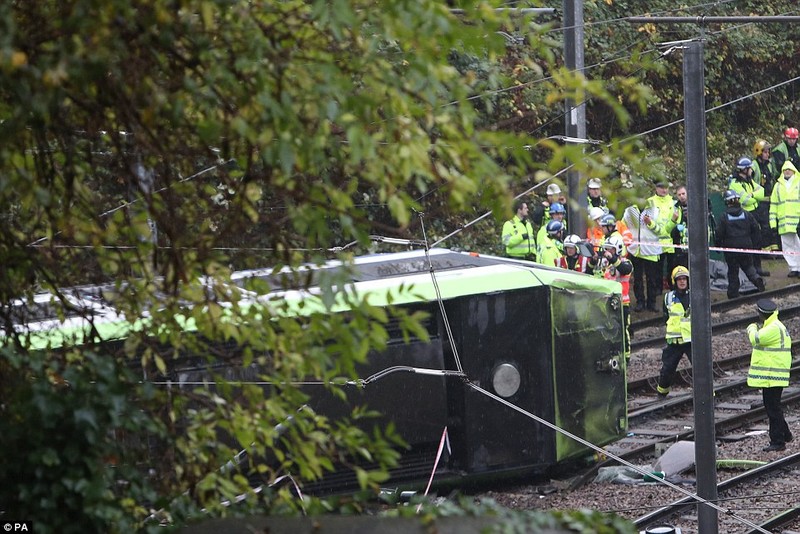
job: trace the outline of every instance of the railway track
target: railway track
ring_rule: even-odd
[[[656,458],[658,446],[684,441],[694,441],[694,425],[691,395],[683,394],[670,399],[655,401],[629,414],[629,436],[605,448],[607,452],[633,464],[649,463]],[[746,385],[744,377],[715,386],[715,433],[719,441],[733,441],[746,439],[746,433],[765,421],[765,413],[760,396]],[[724,481],[719,484],[718,493],[722,499],[727,494],[742,493],[759,494],[757,483],[784,474],[788,466],[800,465],[800,454],[792,454],[786,459],[782,458],[747,473]],[[634,520],[636,527],[643,528],[662,522],[678,525],[690,532],[697,532],[695,511],[697,500],[685,496]],[[740,511],[730,512],[725,520],[736,524],[742,516],[765,530],[787,525],[798,519],[795,507],[789,507],[778,514],[763,512]],[[592,481],[601,468],[619,464],[616,460],[608,460],[597,464],[573,480],[572,490]],[[800,408],[800,387],[789,387],[784,392],[783,403],[786,409]],[[800,361],[796,361],[792,371],[793,381],[800,377]],[[736,532],[729,526],[720,532]]]
[[[745,307],[756,302],[762,298],[777,299],[779,300],[791,295],[800,294],[800,284],[793,284],[761,293],[751,293],[735,299],[723,300],[711,303],[711,313],[721,313]],[[647,328],[664,326],[664,320],[661,314],[657,314],[654,316],[637,320],[631,322],[631,332],[636,332]]]
[[[719,486],[720,506],[729,512],[719,514],[720,532],[779,532],[781,528],[800,527],[794,500],[778,492],[773,502],[760,508],[752,504],[758,501],[767,502],[771,493],[767,488],[778,481],[800,479],[800,452],[793,442],[783,453],[760,453],[767,439],[747,436],[752,433],[763,433],[767,426],[760,391],[746,387],[746,373],[749,366],[750,350],[744,350],[743,335],[724,334],[741,329],[757,319],[753,304],[760,298],[772,298],[781,307],[781,320],[793,322],[795,366],[792,371],[792,386],[784,391],[783,402],[786,411],[795,415],[788,418],[795,434],[800,438],[796,423],[800,418],[800,387],[793,386],[800,381],[800,334],[798,328],[800,313],[800,285],[796,284],[780,289],[713,303],[711,307],[715,354],[714,365],[715,403],[715,430],[719,453],[723,459],[742,458],[769,464],[733,477],[724,468],[717,473],[720,479],[727,477]],[[602,511],[614,511],[630,519],[640,529],[660,523],[669,523],[682,528],[684,532],[697,532],[696,501],[668,487],[649,484],[634,486],[593,482],[600,468],[618,465],[615,460],[600,461],[583,472],[554,484],[567,490],[541,493],[545,485],[511,490],[491,496],[503,504],[510,494],[512,505],[543,509],[564,508],[590,508]],[[652,371],[629,378],[629,436],[604,448],[607,452],[633,464],[651,463],[659,450],[677,441],[692,441],[694,436],[693,399],[690,389],[676,385],[668,399],[657,399],[654,389],[656,378]],[[641,339],[632,344],[632,360],[647,361],[644,369],[661,361],[650,348],[663,346],[664,319],[659,315],[634,322],[632,329]],[[679,370],[679,381],[691,387],[691,368]],[[735,517],[743,517],[755,527],[737,521]],[[731,351],[732,341],[739,338],[739,347]],[[800,490],[800,481],[792,487]],[[685,478],[692,480],[690,471]],[[688,485],[690,493],[696,490]]]
[[[649,376],[629,381],[629,436],[606,448],[609,453],[631,462],[654,458],[658,445],[681,441],[692,441],[694,437],[693,400],[691,393],[660,400],[651,396],[657,376]],[[750,353],[749,351],[714,360],[715,434],[719,440],[742,440],[746,430],[764,421],[765,413],[760,396],[745,383]],[[726,311],[752,308],[752,302],[765,296],[781,302],[781,318],[786,319],[800,315],[800,306],[788,304],[800,291],[800,286],[795,285],[766,295],[762,293],[736,300],[718,302],[711,311],[724,319],[713,324],[712,336],[742,328],[757,318],[755,314],[727,316]],[[793,454],[719,483],[718,494],[721,498],[743,492],[758,495],[758,484],[786,475],[786,471],[800,463],[800,454]],[[720,514],[722,523],[729,521],[742,527],[741,517],[753,525],[749,532],[767,532],[798,522],[799,507],[789,506],[776,513],[774,509],[737,511],[721,506],[727,513]],[[677,525],[689,532],[697,531],[696,498],[684,497],[633,520],[638,529],[664,522]],[[800,405],[800,387],[789,387],[784,391],[783,404],[787,410]],[[573,487],[587,483],[601,467],[616,462],[605,462],[597,465],[577,479]],[[800,373],[800,363],[796,358],[792,372],[792,382],[796,383]],[[638,348],[650,347],[656,344],[655,337],[640,342]],[[686,384],[691,385],[690,371],[685,369],[680,376]],[[638,322],[641,327],[648,328],[655,320]],[[720,530],[727,532],[738,531],[730,524]],[[795,345],[793,352],[795,359],[800,353],[800,345]],[[663,346],[663,337],[656,342]]]
[[[717,491],[723,508],[728,509],[725,505],[726,496],[748,488],[763,481],[787,474],[794,476],[792,472],[800,463],[800,453],[795,453],[764,465],[747,471],[740,475],[728,479],[718,484]],[[693,514],[698,501],[691,497],[684,497],[654,511],[642,516],[634,521],[634,525],[638,528],[645,528],[653,524],[664,523],[673,524],[680,520],[682,530],[697,529]],[[800,517],[800,508],[792,505],[781,509],[776,513],[773,508],[762,508],[758,514],[749,514],[748,521],[756,525],[758,529],[750,529],[749,533],[762,531],[771,532],[778,532],[798,521]],[[731,532],[730,529],[721,528],[720,532]],[[731,515],[742,513],[731,510]]]
[[[754,303],[761,298],[770,298],[779,304],[781,320],[800,316],[800,285],[797,284],[770,292],[760,293],[727,301],[722,301],[712,304],[711,308],[712,318],[712,336],[735,330],[740,329],[757,320],[757,314],[754,310]],[[648,337],[637,339],[635,333],[631,345],[631,353],[645,349],[663,346],[664,342],[663,332],[665,324],[663,317],[659,316],[652,318],[644,319],[631,324],[631,332],[646,332]],[[725,312],[738,311],[732,318]],[[750,313],[737,313],[740,311],[750,311]]]

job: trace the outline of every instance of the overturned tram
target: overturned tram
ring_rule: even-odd
[[[621,286],[616,282],[524,261],[441,249],[364,256],[356,259],[348,282],[373,305],[391,304],[427,312],[428,341],[403,339],[397,331],[384,352],[371,354],[366,365],[358,370],[365,386],[349,393],[348,402],[366,404],[392,422],[409,445],[392,477],[395,483],[427,480],[435,464],[437,480],[476,481],[543,472],[593,452],[582,440],[600,446],[616,441],[627,432],[626,384]],[[336,415],[338,401],[325,395],[320,386],[319,392],[309,391],[315,411]],[[237,282],[246,287],[248,279],[268,275],[253,271],[236,273]],[[441,442],[446,428],[450,446],[442,451]],[[335,263],[321,269],[340,269]],[[332,488],[342,482],[328,479]],[[414,290],[400,293],[401,285]],[[342,415],[350,409],[339,405]]]
[[[443,249],[364,255],[348,266],[333,262],[309,270],[310,285],[303,288],[282,287],[280,278],[272,270],[235,272],[233,279],[255,302],[273,297],[297,303],[314,292],[314,285],[326,275],[347,273],[347,286],[378,306],[397,306],[426,313],[427,340],[403,337],[399,329],[387,328],[391,338],[384,351],[371,353],[357,371],[362,380],[343,397],[331,395],[323,385],[304,385],[314,411],[333,417],[350,413],[353,405],[363,405],[381,413],[384,422],[392,422],[409,447],[401,452],[400,465],[391,472],[393,485],[420,484],[433,475],[438,483],[465,483],[542,473],[592,452],[587,443],[602,446],[615,441],[627,433],[626,387],[621,286],[615,282],[529,262]],[[209,379],[208,370],[188,359],[171,364],[170,374],[176,387]],[[347,486],[352,472],[331,475],[306,490],[324,492]],[[247,379],[248,370],[232,366],[226,376],[233,380]],[[267,294],[252,294],[251,287],[269,287]],[[448,447],[441,447],[446,434]]]

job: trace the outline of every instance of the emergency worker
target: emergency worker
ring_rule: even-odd
[[[771,147],[765,139],[758,139],[753,146],[753,180],[764,188],[764,200],[760,202],[754,213],[761,227],[761,239],[760,243],[763,250],[777,250],[778,236],[769,226],[769,215],[770,197],[776,181],[779,177],[779,169],[771,158]]]
[[[672,263],[672,254],[675,252],[672,246],[672,239],[671,232],[677,223],[676,221],[678,216],[675,212],[674,201],[673,197],[669,193],[669,183],[661,179],[655,186],[655,195],[646,199],[646,207],[651,209],[655,214],[656,232],[662,245],[662,251],[657,260],[661,274],[661,282],[658,287],[658,295],[664,289],[668,287],[666,275],[666,266]]]
[[[681,185],[676,188],[676,200],[673,206],[678,210],[675,222],[675,226],[671,231],[672,242],[676,245],[681,245],[681,247],[676,247],[672,256],[672,264],[668,266],[670,274],[678,264],[688,268],[688,228],[688,194],[686,186]]]
[[[753,249],[753,240],[758,238],[760,234],[760,227],[751,212],[746,211],[741,207],[739,193],[732,189],[726,191],[724,195],[726,209],[717,228],[717,244],[725,248],[738,249]],[[764,281],[758,274],[754,265],[752,254],[726,250],[724,254],[728,269],[727,277],[728,281],[727,295],[729,299],[739,297],[740,282],[739,277],[740,268],[761,293],[765,290]]]
[[[563,242],[564,255],[559,258],[556,265],[561,268],[587,274],[591,274],[592,270],[589,264],[589,258],[579,253],[578,246],[581,241],[578,235],[573,234],[566,237]]]
[[[781,408],[781,398],[783,389],[789,385],[790,369],[792,360],[791,349],[791,338],[786,328],[778,318],[778,310],[776,304],[767,298],[758,301],[756,306],[759,314],[761,326],[756,322],[747,326],[748,338],[753,348],[747,382],[748,386],[762,389],[763,404],[769,420],[769,445],[761,450],[768,452],[785,450],[786,443],[791,442],[793,438]]]
[[[536,256],[536,248],[535,237],[532,225],[527,219],[529,210],[527,202],[523,200],[517,200],[514,205],[515,209],[515,215],[509,220],[504,223],[502,230],[502,242],[507,256],[513,258],[534,261]]]
[[[564,226],[560,221],[552,220],[545,227],[546,233],[538,244],[538,262],[544,265],[551,266],[557,266],[559,258],[563,256],[561,249],[562,245],[561,240],[563,236]]]
[[[753,146],[753,162],[752,164],[754,181],[763,187],[765,192],[765,196],[768,200],[779,174],[778,169],[771,157],[772,152],[770,144],[765,139],[757,139]]]
[[[534,224],[544,227],[551,220],[550,215],[550,207],[555,203],[566,204],[566,199],[559,185],[555,183],[550,183],[546,189],[546,200],[537,205],[533,209],[532,220]]]
[[[772,149],[772,157],[775,169],[783,169],[783,164],[787,161],[791,161],[795,168],[800,167],[800,154],[798,154],[798,145],[797,147],[799,133],[797,128],[789,127],[784,132],[784,140]]]
[[[622,302],[623,320],[625,328],[625,338],[624,351],[626,358],[630,358],[630,280],[633,269],[632,263],[623,256],[625,248],[621,235],[616,234],[608,236],[602,246],[602,253],[594,270],[596,276],[619,282],[622,286]]]
[[[782,177],[777,181],[770,198],[770,204],[769,221],[770,227],[776,230],[780,238],[784,258],[788,265],[790,270],[788,277],[800,277],[800,239],[797,234],[798,223],[800,222],[800,178],[797,174],[797,169],[791,161],[786,161],[782,167]]]
[[[675,289],[668,291],[664,297],[664,312],[666,320],[666,345],[662,352],[662,365],[658,379],[657,392],[660,397],[665,397],[669,394],[677,367],[684,354],[691,362],[691,309],[689,287],[689,270],[682,266],[677,266],[671,273],[672,282]]]
[[[656,297],[661,294],[663,284],[661,266],[659,262],[660,255],[644,254],[644,247],[640,246],[635,249],[631,259],[634,268],[633,283],[634,295],[636,299],[634,310],[638,312],[645,310],[655,312],[659,311],[656,306]],[[642,222],[650,231],[657,235],[661,234],[661,226],[646,213],[642,213]]]
[[[623,244],[621,255],[623,257],[627,257],[627,244],[631,243],[633,239],[633,235],[622,220],[617,221],[613,214],[607,213],[600,218],[598,223],[603,232],[603,242],[607,241],[610,236],[617,236]]]
[[[553,202],[549,208],[549,216],[550,220],[558,221],[562,223],[564,233],[566,233],[566,223],[565,218],[566,214],[566,210],[564,205],[558,202]],[[536,242],[538,243],[547,236],[547,226],[546,224],[538,230],[536,237]],[[558,247],[561,247],[560,243]]]
[[[749,248],[756,249],[761,249],[760,237],[762,221],[759,221],[756,217],[757,209],[760,203],[765,198],[764,188],[757,182],[753,180],[752,160],[743,156],[737,160],[736,166],[734,172],[728,181],[728,189],[736,193],[739,198],[738,202],[742,210],[752,215],[758,226],[758,231],[752,244]],[[752,262],[756,270],[760,276],[767,276],[770,274],[762,269],[760,255],[754,254],[752,257]],[[769,224],[767,212],[767,219],[762,222],[768,228]]]
[[[587,229],[586,237],[591,243],[595,250],[599,251],[601,245],[605,238],[605,233],[600,223],[601,218],[609,212],[601,207],[590,207],[588,210],[588,215],[592,223]]]
[[[608,202],[606,198],[602,196],[600,179],[593,178],[588,180],[587,185],[587,206],[590,208],[594,207],[601,208],[606,208]]]

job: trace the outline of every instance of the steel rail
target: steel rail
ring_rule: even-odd
[[[758,320],[758,316],[754,313],[728,321],[717,323],[712,325],[712,336],[740,328],[745,327],[749,324]],[[631,342],[631,351],[641,350],[647,348],[657,347],[665,344],[664,335],[655,336],[638,341]],[[800,315],[800,305],[788,307],[780,310],[780,318],[783,319],[793,317]]]
[[[765,298],[784,298],[788,295],[800,292],[800,284],[793,284],[784,287],[771,290],[762,293],[754,292],[743,295],[739,298],[719,301],[711,304],[711,313],[719,313],[739,308],[746,304],[753,304],[758,300]],[[647,328],[660,326],[664,326],[665,321],[660,313],[656,316],[636,321],[631,323],[630,328],[631,332],[635,332]]]
[[[765,476],[800,463],[800,453],[795,453],[762,466],[749,470],[742,474],[723,481],[717,485],[717,489],[720,493],[734,488],[740,485]],[[633,521],[636,528],[642,528],[680,512],[686,507],[696,505],[698,501],[689,497],[685,497],[650,513],[640,517]]]

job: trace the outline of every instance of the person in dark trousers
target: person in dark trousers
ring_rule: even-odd
[[[671,273],[672,284],[676,288],[666,293],[664,297],[664,312],[666,319],[666,345],[662,352],[662,365],[658,379],[657,392],[660,397],[666,397],[669,393],[677,367],[684,354],[691,362],[691,312],[689,288],[689,270],[682,266],[677,266]]]
[[[761,249],[761,225],[769,226],[768,210],[764,221],[758,220],[758,207],[765,198],[765,190],[758,182],[753,179],[753,162],[749,158],[743,157],[737,160],[735,169],[728,181],[728,189],[737,193],[740,197],[739,204],[743,210],[752,214],[759,226],[759,232],[752,240],[752,249]],[[754,253],[752,257],[753,265],[760,276],[769,276],[768,272],[762,269],[760,255]]]
[[[686,186],[680,184],[676,189],[676,196],[675,207],[679,210],[675,226],[671,231],[671,235],[674,245],[688,246],[688,230],[687,226],[688,220],[688,195]],[[670,274],[676,266],[681,265],[688,268],[688,248],[676,247],[672,257],[671,265],[668,266]]]
[[[727,190],[723,196],[726,206],[726,212],[721,216],[717,231],[717,243],[720,247],[735,249],[752,249],[754,243],[760,236],[761,228],[752,213],[743,209],[740,204],[740,194],[734,190]],[[758,273],[755,267],[752,254],[743,252],[725,250],[724,255],[728,270],[728,282],[727,295],[729,299],[739,297],[740,282],[739,277],[740,268],[747,277],[761,293],[766,289],[763,279]]]
[[[769,227],[769,217],[770,197],[776,181],[780,176],[779,168],[776,168],[771,156],[771,146],[765,139],[758,139],[753,145],[753,180],[764,188],[764,200],[760,202],[754,213],[761,226],[761,247],[765,250],[777,250],[779,241],[777,232]]]
[[[791,349],[791,339],[786,328],[778,319],[778,308],[772,300],[762,299],[756,303],[761,325],[752,322],[747,328],[748,338],[753,348],[747,382],[750,387],[761,388],[764,407],[768,417],[770,444],[762,449],[767,452],[784,450],[787,443],[792,441],[793,437],[785,420],[781,406],[782,390],[789,385],[790,369],[792,360]]]

